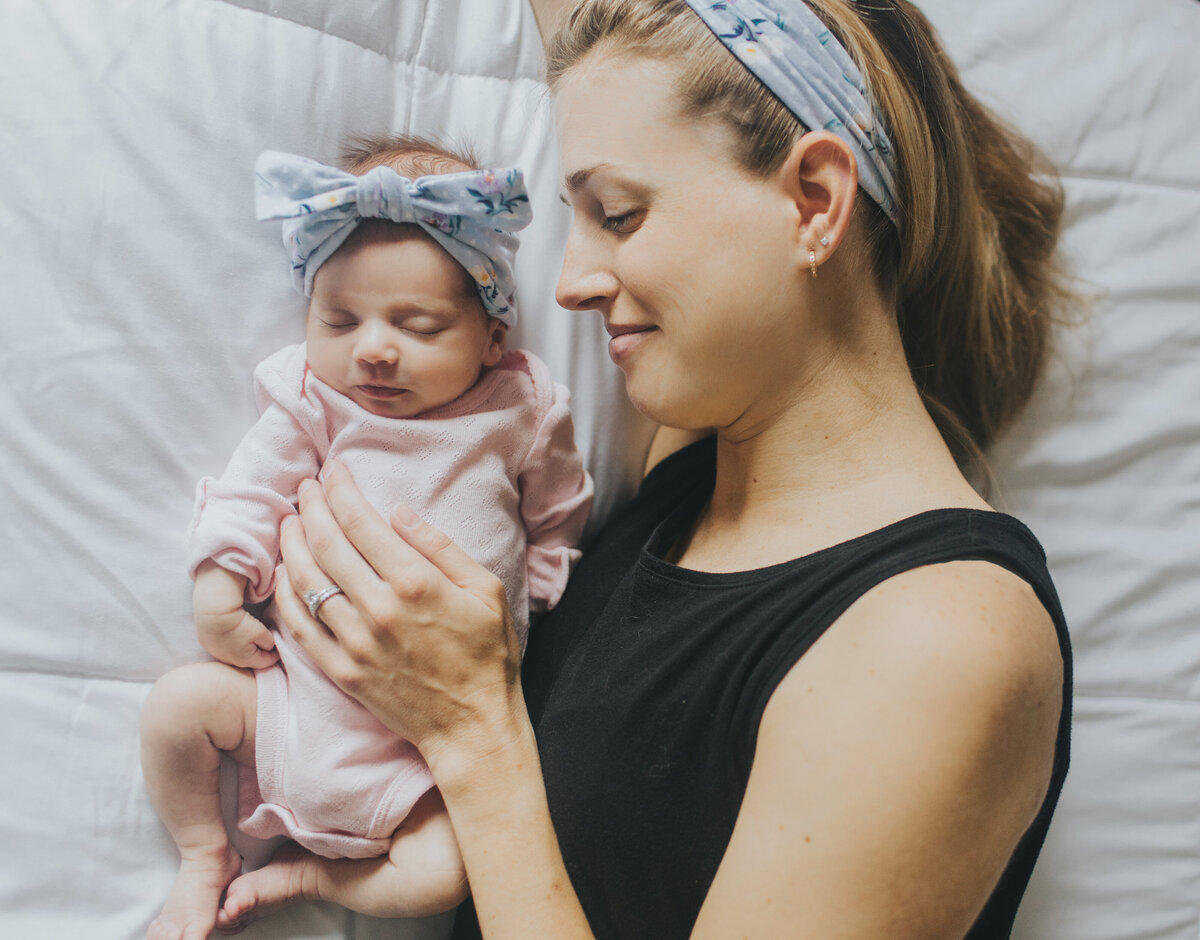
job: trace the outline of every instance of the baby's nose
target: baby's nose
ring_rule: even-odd
[[[360,361],[375,364],[393,364],[399,360],[399,346],[395,330],[385,324],[367,323],[360,327],[359,336],[355,345],[354,356]]]

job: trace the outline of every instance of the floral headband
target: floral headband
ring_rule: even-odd
[[[896,222],[894,155],[883,123],[873,112],[861,73],[847,52],[803,0],[685,0],[691,8],[734,55],[761,82],[809,129],[832,131],[849,145],[857,157],[860,186]]]
[[[511,326],[516,322],[513,263],[518,244],[514,233],[529,224],[532,212],[520,169],[475,170],[409,180],[389,167],[377,167],[360,177],[297,155],[266,150],[255,164],[256,210],[259,220],[284,219],[283,238],[292,260],[293,284],[307,296],[311,296],[314,273],[337,249],[363,219],[376,218],[418,225],[455,259],[473,279],[486,312]]]

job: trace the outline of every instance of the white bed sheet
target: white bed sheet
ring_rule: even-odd
[[[601,517],[632,487],[648,430],[629,413],[595,319],[560,312],[551,299],[565,230],[536,30],[523,0],[288,0],[4,0],[0,41],[0,369],[0,755],[0,937],[133,939],[157,911],[174,875],[175,853],[145,797],[137,756],[137,713],[150,682],[171,666],[203,658],[192,631],[181,547],[196,478],[219,470],[254,413],[249,370],[267,352],[302,335],[302,301],[291,292],[276,227],[253,221],[250,166],[268,146],[331,160],[345,134],[396,129],[469,140],[486,160],[525,166],[536,210],[517,263],[524,318],[514,339],[540,353],[575,393],[578,436],[599,484]],[[1200,87],[1191,77],[1200,49],[1200,4],[1192,0],[1000,0],[987,4],[925,1],[971,86],[1043,144],[1064,169],[1070,203],[1066,246],[1099,297],[1089,326],[1068,332],[1027,416],[995,453],[1005,507],[1029,521],[1046,546],[1073,630],[1077,659],[1074,767],[1015,935],[1028,940],[1193,940],[1200,932],[1200,616]],[[386,925],[323,905],[303,905],[250,929],[248,938],[438,937],[445,920]]]
[[[303,335],[303,302],[292,290],[277,226],[253,218],[252,165],[262,149],[292,150],[331,162],[348,134],[408,131],[468,144],[488,163],[524,166],[537,212],[516,263],[523,318],[512,338],[545,358],[557,375],[577,389],[577,431],[594,475],[605,482],[600,512],[632,488],[637,475],[626,455],[644,452],[648,429],[621,400],[619,375],[603,360],[601,324],[557,310],[552,294],[565,230],[548,104],[538,77],[541,49],[531,11],[519,0],[221,2],[217,0],[6,0],[0,11],[0,170],[8,186],[0,206],[0,406],[5,416],[0,461],[0,598],[0,749],[12,762],[0,778],[0,936],[126,938],[143,932],[173,880],[174,852],[143,793],[137,751],[137,712],[151,681],[170,667],[204,658],[192,628],[182,545],[196,480],[219,471],[254,414],[250,377],[255,361]],[[256,937],[367,937],[369,920],[310,904],[255,928]],[[438,924],[409,927],[416,938]]]

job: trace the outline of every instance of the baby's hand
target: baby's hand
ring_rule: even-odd
[[[214,657],[224,663],[245,668],[264,668],[279,660],[273,633],[265,624],[243,609],[246,578],[227,571],[209,560],[197,569],[193,599],[193,609],[198,636],[203,647]]]

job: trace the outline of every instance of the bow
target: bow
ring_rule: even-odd
[[[360,177],[297,155],[266,150],[255,164],[256,213],[259,220],[284,219],[283,240],[291,256],[294,286],[309,297],[316,270],[337,250],[362,219],[377,218],[418,225],[455,259],[473,279],[486,312],[511,326],[516,320],[513,262],[518,245],[515,233],[530,223],[531,211],[521,169],[485,169],[408,179],[389,167],[376,167]]]

